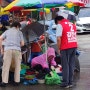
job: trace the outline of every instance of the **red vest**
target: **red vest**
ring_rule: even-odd
[[[63,29],[62,33],[61,42],[60,50],[62,50],[72,48],[77,47],[77,43],[76,32],[76,26],[72,23],[65,19],[64,19],[58,23],[61,24]]]

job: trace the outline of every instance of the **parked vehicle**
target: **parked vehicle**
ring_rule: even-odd
[[[90,8],[81,8],[78,14],[79,21],[78,19],[76,22],[77,30],[77,34],[78,33],[90,32]]]

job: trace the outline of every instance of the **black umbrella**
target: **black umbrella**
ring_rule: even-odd
[[[44,25],[39,23],[40,22],[35,22],[31,23],[31,24],[26,26],[21,30],[24,36],[24,38],[26,43],[29,42],[33,41],[39,37],[40,35],[44,34],[45,30],[44,32]],[[47,27],[49,26],[45,25],[46,30],[49,28]]]

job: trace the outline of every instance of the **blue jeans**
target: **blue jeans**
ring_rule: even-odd
[[[61,50],[61,59],[62,71],[62,75],[63,81],[61,82],[65,85],[67,85],[72,84],[73,80],[73,77],[75,65],[75,58],[76,52],[76,48],[70,48],[72,49]]]

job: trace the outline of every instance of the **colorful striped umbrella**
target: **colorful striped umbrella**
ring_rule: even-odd
[[[68,0],[68,2],[70,2],[77,6],[80,6],[84,7],[85,6],[84,2],[83,2],[79,0]]]
[[[20,0],[15,0],[3,9],[5,10],[3,11],[10,11],[19,10],[23,8],[24,7],[20,7],[18,6],[12,7]]]
[[[4,8],[1,7],[0,11],[0,15],[9,14],[9,11],[4,11]]]
[[[27,8],[29,8],[33,6],[38,7],[43,7],[44,4],[44,7],[54,7],[59,5],[64,4],[69,1],[67,0],[29,0],[23,1],[25,0],[20,0],[14,5],[17,6],[21,6]]]

